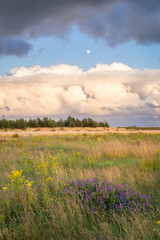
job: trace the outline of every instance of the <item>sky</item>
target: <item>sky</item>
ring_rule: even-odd
[[[86,117],[91,117],[99,121],[107,120],[111,126],[160,126],[160,4],[159,0],[88,0],[27,0],[0,0],[0,117],[4,115],[9,119],[42,117],[47,116],[56,119],[70,115],[81,118]]]

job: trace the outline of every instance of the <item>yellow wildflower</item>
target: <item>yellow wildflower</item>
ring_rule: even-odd
[[[22,176],[22,174],[23,170],[14,170],[16,171],[11,171],[12,175],[8,175],[8,178],[12,179],[17,178]]]
[[[44,163],[43,163],[39,165],[38,164],[38,168],[46,168],[48,164],[48,162]]]
[[[57,162],[56,163],[52,163],[52,168],[57,167],[59,166]]]
[[[160,220],[156,222],[158,223],[159,224],[160,224]]]
[[[3,190],[6,191],[7,189],[7,187],[3,187]]]
[[[25,180],[25,185],[30,188],[32,185],[34,181],[30,181],[30,182],[27,180]]]
[[[51,180],[51,177],[48,177],[45,181],[47,182]]]

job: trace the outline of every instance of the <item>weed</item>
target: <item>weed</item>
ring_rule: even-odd
[[[19,138],[21,136],[17,133],[15,133],[14,135],[13,133],[13,138]]]

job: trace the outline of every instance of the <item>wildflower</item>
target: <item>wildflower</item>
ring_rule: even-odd
[[[21,177],[22,175],[23,170],[18,170],[10,172],[12,173],[12,175],[8,175],[8,178],[12,179]]]
[[[9,177],[12,181],[13,180],[17,178],[21,178],[22,176],[22,170],[16,170],[18,171],[14,171],[10,172],[12,173],[12,175],[8,175],[8,179]]]
[[[39,174],[44,175],[48,174],[47,173],[47,168],[48,162],[44,163],[43,163],[39,165],[38,164],[38,169],[39,171],[38,170]]]
[[[57,166],[58,168],[58,163],[56,162],[57,163],[52,163],[52,167],[56,167]]]
[[[48,164],[48,162],[38,165],[38,168],[46,168]]]
[[[48,177],[45,181],[47,182],[51,180],[51,177]]]
[[[3,187],[3,191],[6,191],[7,189],[7,187]]]
[[[158,223],[156,224],[160,224],[160,220],[156,222]]]
[[[24,171],[21,170],[14,170],[16,171],[11,171],[12,174],[10,175],[8,175],[8,177],[11,181],[11,185],[14,186],[12,185],[17,186],[23,184],[23,180],[24,176],[22,176],[22,172]]]
[[[142,211],[146,213],[149,212],[151,206],[158,207],[157,202],[152,200],[149,196],[143,195],[139,193],[133,192],[132,189],[128,189],[127,185],[117,185],[119,184],[114,185],[110,183],[105,180],[103,182],[99,181],[96,177],[90,181],[89,179],[83,180],[78,180],[76,183],[75,181],[67,182],[64,186],[63,190],[63,194],[71,193],[75,195],[76,194],[78,195],[81,200],[83,204],[89,206],[92,210],[97,208],[106,209],[106,210],[110,209],[114,209],[119,212],[120,211],[124,209],[128,209],[128,211]],[[156,223],[160,224],[160,220]]]
[[[52,160],[56,161],[58,158],[59,157],[54,157],[51,155],[48,157]]]
[[[31,187],[34,181],[30,181],[30,182],[27,180],[25,180],[25,184],[29,189]]]

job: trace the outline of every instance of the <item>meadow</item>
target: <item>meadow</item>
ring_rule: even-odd
[[[111,240],[115,239],[119,240],[160,239],[160,134],[143,133],[143,132],[123,134],[118,133],[66,135],[40,136],[30,136],[24,137],[17,134],[5,139],[1,137],[0,146],[0,239],[15,239],[19,240],[26,239],[80,239]]]

